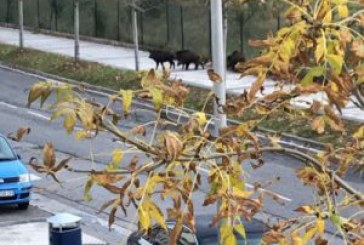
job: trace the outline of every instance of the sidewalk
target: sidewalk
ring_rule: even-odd
[[[48,223],[44,222],[30,222],[32,223],[17,224],[9,226],[1,227],[0,240],[0,245],[18,245],[22,244],[35,245],[49,245]],[[82,245],[105,245],[106,243],[89,235],[82,233]]]
[[[117,68],[124,69],[134,69],[134,50],[127,48],[95,43],[87,41],[80,41],[80,55],[81,59],[88,61],[96,62]],[[52,53],[73,57],[74,53],[74,40],[62,37],[42,34],[35,34],[28,31],[24,31],[24,47],[31,48]],[[181,67],[178,67],[170,73],[172,78],[180,78],[186,84],[193,86],[205,88],[211,88],[213,83],[209,80],[205,70],[195,70],[183,71]],[[228,71],[226,76],[227,92],[230,94],[241,94],[245,89],[249,89],[251,85],[256,79],[252,76],[246,76],[241,79],[239,74]],[[343,118],[364,123],[364,111],[358,108],[350,101],[347,108],[343,109]],[[9,28],[0,27],[0,43],[14,45],[18,45],[18,30]],[[302,107],[307,107],[307,102],[311,103],[313,99],[320,100],[325,99],[325,95],[321,94],[317,94],[311,96],[298,98],[292,102],[295,106]],[[148,58],[148,52],[140,51],[140,69],[146,69],[155,68],[155,62]],[[275,90],[274,85],[274,81],[268,79],[265,84],[265,89],[264,93],[267,94]]]

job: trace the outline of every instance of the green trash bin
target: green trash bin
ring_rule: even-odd
[[[82,233],[80,224],[81,218],[77,216],[71,214],[65,213],[61,213],[53,216],[47,219],[49,226],[49,245],[82,245]]]

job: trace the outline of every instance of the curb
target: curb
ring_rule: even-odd
[[[103,96],[107,96],[113,94],[118,93],[118,91],[107,88],[89,84],[85,82],[82,82],[66,78],[56,75],[45,73],[37,70],[26,68],[21,67],[16,65],[10,65],[0,61],[0,68],[11,71],[23,74],[31,75],[39,79],[49,79],[68,83],[74,85],[81,85],[85,87],[87,92],[94,94]],[[307,151],[314,154],[320,151],[324,148],[325,144],[316,141],[286,133],[282,133],[280,144],[285,147],[289,148],[293,148]],[[149,110],[155,110],[151,102],[151,101],[139,99],[133,100],[133,105]],[[260,133],[259,137],[263,139],[267,139],[267,134],[272,134],[277,132],[275,131],[260,127],[256,130]],[[183,120],[187,120],[186,117],[170,110],[163,110],[166,117],[172,116],[173,117],[178,117]],[[233,125],[237,125],[241,122],[234,120],[228,120],[228,124]],[[191,113],[196,112],[191,109],[185,108],[186,111]],[[208,117],[212,117],[213,115],[207,114]]]

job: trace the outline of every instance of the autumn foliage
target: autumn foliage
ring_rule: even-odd
[[[125,90],[110,96],[109,103],[103,105],[85,99],[82,95],[84,88],[70,85],[47,82],[41,82],[34,85],[29,92],[29,105],[40,99],[41,107],[51,94],[55,94],[56,100],[49,106],[53,113],[52,120],[62,118],[68,135],[73,133],[78,140],[87,140],[104,131],[125,144],[126,148],[110,149],[111,159],[103,171],[73,169],[71,159],[60,161],[57,165],[52,144],[47,144],[44,149],[44,164],[32,164],[37,171],[50,174],[58,181],[57,172],[64,170],[89,174],[85,189],[85,199],[91,199],[90,190],[96,184],[115,194],[115,199],[106,201],[100,209],[110,208],[110,226],[114,222],[116,211],[120,209],[127,215],[126,206],[133,206],[137,210],[140,230],[147,232],[155,222],[164,228],[166,217],[176,219],[176,226],[170,232],[170,244],[174,244],[180,233],[183,223],[195,230],[193,193],[201,187],[201,178],[206,178],[210,186],[203,205],[215,205],[219,202],[219,209],[211,222],[213,226],[220,222],[221,244],[236,244],[234,232],[246,236],[242,219],[250,220],[263,209],[265,198],[280,199],[271,192],[259,192],[259,184],[253,189],[246,189],[243,163],[251,159],[255,168],[268,163],[262,155],[266,152],[277,152],[290,155],[303,161],[305,166],[296,170],[297,176],[303,184],[311,186],[317,195],[316,202],[295,209],[301,216],[281,221],[275,224],[266,224],[271,229],[263,236],[263,244],[308,244],[311,240],[318,244],[328,244],[324,232],[326,226],[331,223],[347,244],[363,244],[363,220],[358,219],[364,205],[364,194],[347,184],[343,179],[349,169],[363,169],[364,126],[359,127],[344,147],[336,148],[329,144],[323,152],[313,155],[280,146],[278,137],[270,137],[267,143],[259,141],[255,131],[261,120],[242,121],[239,125],[229,126],[220,130],[219,136],[215,137],[209,131],[214,120],[202,111],[189,113],[183,109],[183,102],[190,90],[178,80],[171,80],[168,71],[161,73],[151,70],[140,73],[142,89],[137,91]],[[250,46],[262,48],[261,55],[236,66],[242,75],[253,75],[257,78],[249,90],[236,97],[231,98],[223,108],[228,115],[243,115],[248,110],[255,109],[263,118],[278,110],[284,111],[288,116],[299,110],[298,116],[309,118],[313,129],[322,134],[327,128],[346,134],[346,130],[341,117],[342,110],[350,103],[363,110],[364,64],[364,40],[361,34],[364,26],[364,2],[340,0],[303,0],[295,1],[281,0],[287,6],[286,25],[265,40],[250,40]],[[158,116],[153,125],[160,133],[152,132],[152,140],[147,138],[144,125],[138,125],[129,131],[122,131],[118,125],[128,118],[132,110],[133,99],[150,99]],[[144,154],[148,160],[141,162],[135,156],[126,168],[120,168],[125,152],[131,149]],[[294,109],[294,100],[317,94],[320,99],[306,100],[306,108]],[[166,109],[176,111],[185,121],[174,121],[161,117]],[[157,194],[164,200],[171,200],[172,206],[167,210],[161,210],[153,198]],[[267,77],[276,80],[276,90],[262,93]],[[209,69],[209,77],[215,82],[221,82],[223,78]],[[344,216],[340,211],[349,207],[357,211],[350,217]],[[200,171],[201,166],[208,167],[208,174],[204,175]],[[111,110],[111,104],[120,104],[118,111]],[[82,131],[74,132],[76,124],[82,127]],[[173,125],[172,129],[166,130],[164,125]],[[16,137],[21,139],[24,129]]]

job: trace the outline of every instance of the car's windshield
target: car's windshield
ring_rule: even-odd
[[[12,149],[11,149],[9,145],[5,139],[5,138],[0,136],[0,161],[11,160],[15,160],[16,158],[16,156]]]

